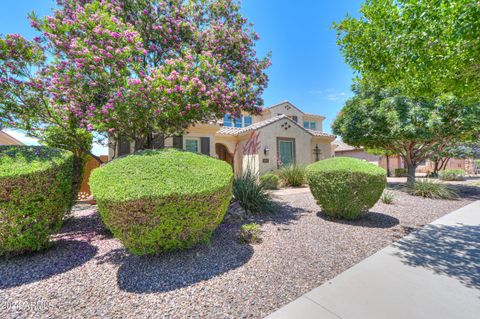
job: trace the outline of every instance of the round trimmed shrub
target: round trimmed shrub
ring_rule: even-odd
[[[260,185],[265,189],[270,190],[274,190],[278,189],[279,179],[278,175],[276,175],[273,173],[267,173],[261,176],[260,177]]]
[[[97,202],[100,215],[104,223],[126,248],[137,255],[154,254],[177,249],[188,248],[197,243],[208,240],[225,215],[232,197],[232,189],[233,173],[230,165],[223,161],[199,154],[172,149],[142,151],[113,161],[93,171],[90,177],[90,188]]]
[[[323,212],[329,216],[337,218],[354,219],[360,217],[361,213],[369,210],[379,199],[386,185],[386,171],[382,168],[368,162],[353,158],[343,157],[339,157],[320,161],[309,165],[306,169],[306,175],[308,184],[313,195],[321,207]]]
[[[7,255],[40,250],[49,246],[49,236],[59,230],[64,216],[71,206],[71,196],[73,156],[71,152],[49,147],[35,146],[0,146],[0,255]]]

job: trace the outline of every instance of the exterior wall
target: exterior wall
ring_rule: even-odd
[[[303,119],[301,123],[300,123],[303,127],[303,121],[308,121],[317,123],[316,124],[316,130],[319,131],[323,131],[323,120],[324,118],[320,116],[306,115],[307,114],[303,115]]]
[[[336,151],[335,154],[336,157],[351,157],[360,159],[379,165],[380,156],[370,154],[364,151],[365,150],[357,149],[359,150],[343,151]]]
[[[332,152],[331,143],[329,139],[321,138],[317,137],[313,137],[311,140],[309,152],[310,154],[310,162],[313,162],[312,163],[316,161],[316,157],[313,151],[317,145],[320,150],[319,160],[327,159],[328,158],[332,157]]]
[[[258,163],[258,173],[262,174],[279,168],[278,159],[277,138],[290,138],[295,140],[295,145],[294,160],[297,165],[305,165],[311,163],[312,159],[311,154],[311,142],[312,136],[299,127],[287,120],[277,122],[257,130],[259,145],[258,151],[255,157],[249,157],[249,160],[254,163]],[[240,151],[244,152],[249,139],[248,138],[240,142]],[[282,125],[286,123],[291,126],[286,130]],[[266,148],[269,150],[266,155],[264,152]]]

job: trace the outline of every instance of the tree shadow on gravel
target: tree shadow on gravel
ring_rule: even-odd
[[[167,292],[192,285],[202,281],[207,280],[244,265],[253,256],[253,248],[248,245],[239,244],[236,238],[238,225],[223,224],[218,227],[209,243],[197,245],[191,249],[167,253],[156,256],[136,256],[123,249],[116,249],[104,255],[97,257],[97,263],[112,263],[118,265],[117,282],[120,289],[128,292],[139,293]]]
[[[249,221],[256,222],[261,224],[266,223],[270,223],[276,225],[289,225],[298,220],[304,215],[309,212],[304,209],[299,207],[292,206],[286,202],[276,200],[277,208],[275,212],[264,214],[259,214],[251,215]]]
[[[52,247],[47,250],[9,258],[0,258],[0,289],[4,289],[23,285],[47,279],[58,274],[64,273],[85,263],[93,258],[97,252],[97,248],[87,242],[74,240],[58,240],[54,242]]]
[[[343,219],[335,218],[328,216],[322,211],[320,211],[316,215],[326,221],[355,226],[357,227],[378,228],[390,228],[394,227],[398,225],[400,221],[396,218],[392,216],[386,214],[375,212],[370,211],[366,213],[362,214],[360,218],[355,220],[347,220]]]
[[[401,258],[402,262],[410,266],[427,268],[438,274],[455,278],[468,288],[480,289],[480,226],[464,225],[460,224],[455,226],[437,225],[428,225],[416,232],[412,233],[410,237],[395,243],[394,246],[401,251],[395,255]]]

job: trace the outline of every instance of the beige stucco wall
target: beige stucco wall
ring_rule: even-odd
[[[267,126],[258,130],[260,147],[257,155],[248,157],[248,161],[254,163],[254,167],[258,167],[258,173],[263,174],[269,171],[278,169],[278,162],[277,137],[284,138],[293,138],[295,141],[295,163],[298,165],[307,165],[313,161],[312,151],[315,144],[313,143],[318,143],[319,147],[326,158],[331,156],[330,149],[330,141],[326,139],[316,139],[312,142],[312,136],[304,130],[288,120],[282,120]],[[252,133],[249,133],[249,135],[241,141],[239,151],[243,153],[245,145]],[[290,126],[287,130],[281,126],[286,123]],[[269,150],[268,154],[264,154],[264,150],[267,146]],[[243,165],[246,165],[245,160],[242,160]],[[268,164],[263,161],[268,159]]]
[[[362,150],[353,150],[351,151],[335,152],[335,156],[338,157],[351,157],[361,159],[378,165],[379,164],[380,156],[370,154]]]

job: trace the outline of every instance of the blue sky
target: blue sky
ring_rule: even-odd
[[[337,1],[323,0],[242,0],[242,12],[254,25],[255,30],[261,38],[257,45],[257,52],[262,56],[272,50],[272,65],[268,71],[270,82],[264,96],[265,106],[288,100],[306,112],[327,116],[324,126],[325,131],[330,132],[331,123],[347,98],[351,95],[350,88],[353,73],[345,63],[335,43],[335,31],[331,29],[332,22],[341,20],[348,13],[355,16],[360,8],[361,0],[341,0]],[[54,0],[2,0],[2,10],[0,10],[0,34],[19,33],[30,38],[35,36],[25,16],[34,9],[40,16],[47,15],[54,4]],[[15,136],[28,143],[35,143],[25,138],[23,134],[14,132]],[[106,153],[103,149],[96,147],[94,153]]]

